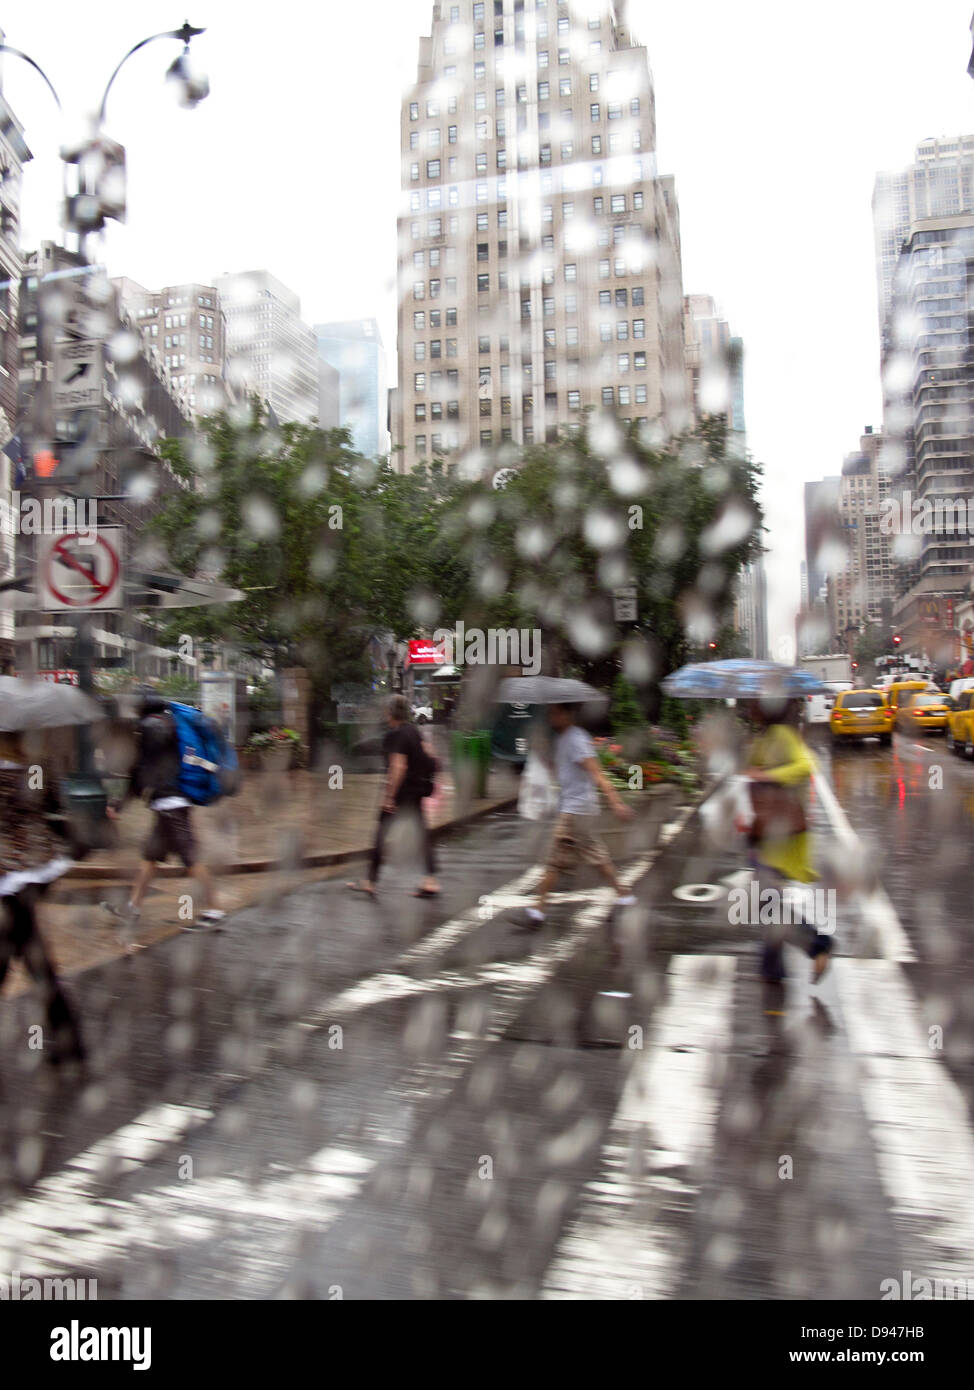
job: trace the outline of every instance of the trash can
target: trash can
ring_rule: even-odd
[[[62,779],[61,789],[64,811],[74,839],[80,851],[85,853],[92,849],[105,848],[114,842],[113,828],[107,818],[108,796],[100,779],[96,776],[84,776],[76,775]]]
[[[459,789],[466,791],[476,799],[483,799],[487,794],[487,783],[491,749],[491,738],[490,731],[481,730],[472,732],[454,731],[451,735],[451,761],[455,781]]]

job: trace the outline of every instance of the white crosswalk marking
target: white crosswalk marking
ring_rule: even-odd
[[[670,1217],[693,1204],[716,1134],[722,1062],[730,1041],[735,968],[734,958],[700,955],[673,957],[667,974],[668,998],[657,1016],[647,1048],[635,1057],[603,1151],[599,1178],[587,1186],[580,1213],[561,1243],[545,1278],[544,1297],[555,1299],[663,1299],[676,1295],[688,1250],[688,1232],[674,1231]]]
[[[965,1100],[937,1051],[932,1050],[922,1027],[913,995],[901,970],[892,961],[843,959],[833,962],[851,1048],[862,1070],[860,1091],[871,1125],[881,1177],[897,1226],[918,1272],[965,1278],[970,1277],[974,1244],[974,1147]],[[926,1251],[926,1265],[919,1263]]]

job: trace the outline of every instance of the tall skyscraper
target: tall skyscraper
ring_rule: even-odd
[[[719,314],[715,301],[709,295],[687,295],[684,302],[684,330],[689,389],[694,418],[698,420],[707,415],[724,415],[727,421],[729,452],[743,459],[747,454],[743,382],[743,342],[732,335],[729,324]],[[750,655],[763,660],[768,656],[767,588],[763,556],[743,568],[737,580],[734,613],[735,628],[744,640]]]
[[[899,499],[902,524],[893,542],[899,594],[893,611],[908,649],[918,651],[949,647],[955,601],[967,590],[974,572],[974,541],[966,522],[967,499],[974,498],[974,458],[970,447],[974,429],[974,364],[970,317],[974,304],[970,287],[974,276],[974,212],[916,221],[899,257],[895,277],[886,354],[894,384],[888,399],[886,429],[894,436],[897,468],[890,490]]]
[[[229,395],[226,380],[226,345],[225,322],[216,287],[194,284],[166,287],[156,293],[123,276],[113,281],[147,354],[155,353],[168,374],[175,392],[183,398],[194,418],[217,412],[228,403]]]
[[[902,171],[877,174],[872,203],[876,253],[880,330],[884,329],[890,307],[895,269],[901,250],[913,224],[922,219],[953,215],[974,209],[974,135],[926,139],[917,145],[915,162]]]
[[[421,39],[416,86],[404,98],[401,126],[403,196],[399,224],[398,388],[393,402],[393,440],[405,471],[426,458],[554,438],[589,405],[640,422],[659,418],[679,429],[689,422],[682,322],[682,277],[678,210],[673,180],[656,175],[654,94],[645,50],[630,35],[622,4],[601,0],[571,6],[550,0],[463,0],[434,4],[431,35]]]
[[[873,624],[882,625],[885,613],[890,611],[893,593],[891,537],[880,525],[883,504],[889,493],[889,481],[881,462],[883,441],[881,436],[868,427],[860,440],[860,449],[844,460],[839,484],[838,519],[845,540],[846,558],[843,564],[832,566],[827,582],[830,629],[845,650],[845,633]]]
[[[254,393],[269,404],[281,422],[294,421],[307,424],[320,417],[318,357],[314,334],[300,316],[300,297],[265,270],[218,276],[216,287],[226,319],[227,375],[231,388],[239,394]]]
[[[388,443],[385,356],[377,322],[372,318],[314,325],[319,357],[338,372],[338,423],[351,431],[355,449],[369,458],[388,451]]]

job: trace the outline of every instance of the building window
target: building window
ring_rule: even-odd
[[[640,191],[634,191],[633,196],[633,210],[642,210],[644,206],[644,194]]]
[[[627,290],[624,288],[617,288],[615,291],[615,301],[616,307],[625,308],[627,307]]]
[[[633,338],[638,339],[645,339],[645,321],[642,319],[635,319],[632,326],[633,332]]]
[[[632,290],[632,305],[635,307],[639,307],[644,305],[644,287],[634,287]]]
[[[485,46],[485,34],[482,30],[474,33],[474,39],[473,46],[475,50],[482,50]]]
[[[622,107],[620,103],[608,103],[607,110],[608,120],[614,120],[622,118]]]
[[[417,102],[410,102],[409,112],[410,120],[414,121],[419,119],[419,106]]]
[[[618,354],[617,365],[618,374],[623,374],[628,373],[630,365],[630,358],[628,353]]]
[[[426,173],[428,178],[439,178],[440,174],[440,159],[436,159],[428,160],[426,166]]]
[[[644,384],[637,384],[635,387],[635,400],[637,404],[645,404],[647,401],[647,386]]]
[[[422,361],[426,359],[426,344],[422,341],[417,341],[414,345],[414,360],[418,361]]]
[[[570,50],[566,48],[559,48],[558,53],[558,61],[559,65],[568,66],[571,60]]]
[[[610,261],[607,259],[603,259],[599,261],[598,273],[600,279],[605,279],[610,277],[611,271]]]
[[[574,263],[564,265],[564,278],[566,282],[575,282],[577,279],[577,265]]]
[[[622,320],[617,323],[616,328],[616,338],[620,341],[627,341],[629,334],[629,326],[628,321]]]
[[[424,311],[416,311],[414,314],[414,331],[425,331],[425,315]]]
[[[625,194],[613,194],[610,200],[610,211],[614,214],[624,213],[627,211],[626,198]]]
[[[601,391],[601,399],[603,405],[612,406],[614,403],[614,388],[610,386],[608,387],[603,387]]]
[[[548,81],[541,81],[538,85],[538,97],[539,101],[547,101],[550,96],[550,85]]]
[[[567,394],[568,408],[571,411],[577,411],[581,409],[581,396],[579,390],[569,390]]]
[[[549,65],[549,56],[548,51],[540,50],[537,55],[538,68],[547,68]]]
[[[621,406],[629,406],[631,402],[630,386],[626,386],[620,385],[618,389],[618,404]]]
[[[458,341],[455,337],[454,339],[448,339],[446,343],[446,354],[448,358],[456,358],[458,354],[458,349],[457,347]]]
[[[559,95],[564,97],[571,95],[571,79],[567,77],[559,79]]]
[[[481,273],[477,275],[477,289],[478,293],[484,293],[489,291],[489,274],[485,273]]]
[[[414,300],[425,300],[425,281],[414,282],[413,293]]]
[[[482,447],[492,447],[492,432],[490,429],[480,430],[480,443]]]
[[[417,402],[414,407],[414,419],[417,421],[425,421],[426,417],[426,404]]]
[[[573,156],[573,144],[570,140],[562,143],[560,148],[561,158],[564,161],[571,160]]]
[[[634,355],[634,369],[638,371],[641,370],[646,370],[646,351],[637,351]]]
[[[427,439],[425,435],[416,435],[414,438],[414,447],[416,454],[425,455],[427,450]]]
[[[487,354],[490,350],[490,341],[489,336],[480,336],[478,340],[478,349],[480,354]]]
[[[631,99],[630,104],[630,114],[637,117],[640,113],[640,99],[637,97]]]

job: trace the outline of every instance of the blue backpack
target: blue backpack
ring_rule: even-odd
[[[173,718],[180,751],[180,769],[179,780],[181,793],[194,805],[205,806],[219,800],[222,796],[235,794],[239,788],[239,767],[235,750],[226,740],[217,725],[195,708],[170,701],[168,708]]]

